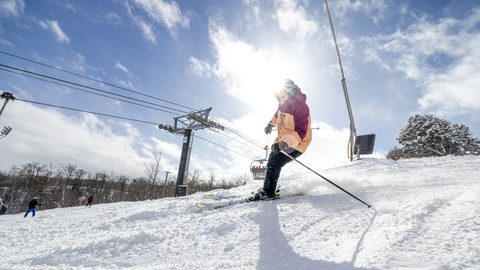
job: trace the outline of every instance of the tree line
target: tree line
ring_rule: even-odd
[[[174,196],[176,183],[176,174],[164,179],[159,178],[164,175],[160,167],[161,155],[155,155],[155,161],[147,165],[145,171],[145,177],[131,178],[113,173],[99,172],[88,172],[72,164],[61,164],[57,166],[50,164],[41,164],[37,162],[26,163],[18,166],[14,165],[7,171],[0,171],[0,197],[8,209],[6,214],[16,214],[27,210],[29,201],[34,197],[38,197],[38,201],[43,204],[41,209],[50,209],[86,205],[87,199],[90,195],[94,195],[94,203],[110,203],[124,201],[137,201],[150,200]],[[246,184],[249,175],[235,176],[230,179],[220,179],[212,168],[207,172],[196,171],[186,174],[184,182],[188,187],[188,193],[192,194],[201,191],[208,191],[219,188],[226,189]]]

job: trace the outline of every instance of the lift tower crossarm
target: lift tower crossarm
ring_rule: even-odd
[[[3,113],[4,109],[6,106],[9,100],[15,101],[13,100],[17,99],[13,96],[13,94],[6,92],[4,92],[0,95],[0,99],[5,99],[4,105],[3,105],[1,110],[0,111],[0,118],[2,113]]]

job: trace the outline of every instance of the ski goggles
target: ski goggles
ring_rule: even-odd
[[[275,91],[274,94],[277,99],[280,99],[284,97],[285,96],[285,92],[282,90],[278,91]]]
[[[278,98],[276,99],[280,99],[286,96],[287,93],[291,94],[293,90],[296,90],[296,88],[292,87],[284,87],[282,90],[276,91],[275,90],[274,95]]]

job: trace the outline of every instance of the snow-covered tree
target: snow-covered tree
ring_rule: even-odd
[[[415,157],[424,157],[435,156],[480,154],[480,140],[471,137],[472,133],[470,133],[469,128],[464,125],[451,124],[449,121],[437,118],[432,115],[426,115],[422,116],[418,114],[409,118],[404,129],[402,129],[397,140],[403,146],[402,151],[405,153],[415,153]]]
[[[396,161],[400,159],[416,158],[415,153],[415,152],[412,151],[408,152],[404,152],[404,148],[399,148],[396,146],[388,152],[385,157],[388,159],[392,159]]]

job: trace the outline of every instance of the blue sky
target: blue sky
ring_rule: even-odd
[[[263,129],[274,113],[277,105],[272,93],[283,78],[291,78],[306,95],[315,129],[312,143],[301,160],[313,168],[323,168],[348,162],[346,151],[349,132],[349,120],[342,89],[340,71],[324,1],[298,0],[184,1],[139,0],[83,1],[40,1],[2,0],[0,4],[0,51],[15,55],[171,102],[184,107],[149,98],[0,53],[0,64],[42,74],[188,112],[213,107],[210,116],[262,145],[270,145],[275,137],[263,134]],[[479,114],[480,110],[480,1],[446,1],[330,0],[329,5],[336,33],[358,135],[376,133],[375,156],[382,157],[389,150],[398,145],[395,139],[409,117],[415,114],[431,114],[455,123],[468,125],[475,138],[480,136]],[[0,142],[0,169],[35,161],[47,164],[74,164],[88,171],[104,171],[136,177],[143,176],[145,164],[150,163],[155,152],[162,152],[162,170],[177,172],[183,137],[165,133],[154,125],[14,101],[8,104],[0,120],[0,127],[11,126],[13,131]],[[173,118],[184,113],[172,114],[137,106],[0,70],[0,91],[9,92],[22,99],[162,124],[173,124]],[[246,155],[249,159],[195,137],[190,170],[211,171],[226,177],[248,173],[251,158],[264,158],[261,148],[248,142],[228,131],[222,132],[227,136],[201,129],[194,134]],[[290,164],[285,173],[294,173],[300,169]]]

